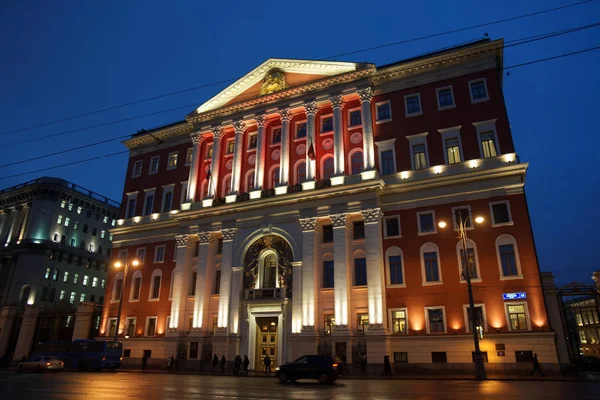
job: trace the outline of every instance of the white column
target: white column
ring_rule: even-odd
[[[222,230],[223,242],[223,246],[221,264],[221,276],[218,313],[218,328],[227,328],[228,326],[230,301],[232,282],[232,266],[233,240],[236,230],[235,228]]]
[[[245,129],[245,125],[243,121],[236,121],[234,124],[235,136],[234,151],[232,171],[232,175],[230,193],[232,195],[236,195],[240,193],[241,171],[242,161],[243,139]]]
[[[185,328],[185,318],[184,311],[187,299],[191,259],[192,241],[190,235],[176,235],[177,252],[175,269],[173,275],[173,288],[171,306],[170,323],[168,329],[170,332],[183,331]]]
[[[265,166],[264,157],[265,138],[266,124],[266,119],[264,115],[258,115],[255,119],[257,123],[258,127],[257,138],[256,159],[255,170],[255,179],[254,183],[256,191],[260,191],[263,189],[264,179],[264,164]]]
[[[211,291],[209,283],[214,275],[214,267],[212,262],[214,238],[213,232],[207,231],[198,233],[199,243],[198,258],[195,293],[194,302],[193,321],[192,327],[198,330],[203,327],[203,323],[205,314],[205,310],[208,306]]]
[[[381,325],[384,330],[386,326],[385,303],[384,265],[382,257],[383,252],[382,241],[382,214],[380,208],[374,208],[361,211],[364,219],[365,231],[365,242],[367,273],[368,299],[369,325]]]
[[[371,101],[373,97],[372,88],[368,87],[357,91],[361,102],[361,114],[363,130],[363,146],[364,168],[365,171],[370,171],[375,169],[374,143],[373,134],[373,129],[371,107]]]
[[[341,95],[331,96],[330,101],[333,108],[333,118],[334,140],[334,175],[339,176],[344,175],[345,169],[345,158],[343,134],[342,110],[343,98]]]
[[[348,323],[348,310],[349,306],[348,299],[348,266],[350,262],[348,255],[348,216],[344,213],[338,214],[330,215],[333,225],[334,255],[334,304],[336,328],[347,329]]]
[[[18,237],[18,239],[19,243],[22,239],[23,240],[28,222],[29,217],[31,208],[31,206],[24,206],[23,214],[23,218],[21,223],[20,226],[20,231]]]
[[[190,203],[194,201],[196,194],[197,187],[198,181],[198,173],[199,165],[201,157],[200,150],[201,152],[201,145],[204,139],[200,132],[195,132],[190,135],[192,140],[193,146],[192,158],[190,168],[187,191],[186,202]]]
[[[307,116],[307,133],[306,152],[307,150],[306,159],[306,181],[312,181],[316,180],[316,160],[312,160],[308,157],[308,153],[311,143],[316,153],[315,130],[315,125],[316,113],[318,108],[316,102],[312,101],[304,104]]]
[[[234,334],[238,334],[239,332],[240,298],[240,295],[242,291],[243,287],[243,267],[232,267],[232,281],[230,303],[230,318],[229,322],[230,332]]]
[[[217,185],[220,179],[219,171],[220,165],[221,141],[224,133],[223,129],[219,126],[212,128],[214,138],[213,145],[213,149],[211,165],[211,179],[209,183],[208,190],[208,197],[212,198],[216,197],[216,193]]]
[[[316,245],[318,226],[318,221],[316,217],[298,219],[303,231],[302,238],[302,263],[303,267],[302,278],[302,301],[303,307],[302,312],[303,316],[302,321],[302,331],[315,331],[315,308],[316,304],[315,297],[316,283],[317,281],[315,271],[316,271],[315,264],[316,252],[317,250]]]
[[[293,292],[292,305],[292,333],[297,333],[301,332],[303,323],[303,316],[302,288],[302,261],[296,261],[291,263],[293,269],[292,271],[293,281],[292,288]]]
[[[280,167],[280,177],[279,181],[281,186],[289,186],[289,173],[290,163],[289,159],[290,149],[290,122],[292,115],[290,109],[286,108],[279,111],[281,118],[282,127],[281,128],[281,144]]]

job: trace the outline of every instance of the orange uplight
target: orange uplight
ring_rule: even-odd
[[[117,268],[121,268],[123,264],[119,261],[117,261],[114,263],[114,267]]]

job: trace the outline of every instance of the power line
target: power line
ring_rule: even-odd
[[[465,31],[487,26],[495,25],[561,10],[579,6],[589,3],[595,2],[598,0],[587,0],[569,4],[562,6],[498,20],[442,32],[404,40],[371,47],[323,58],[318,60],[329,60],[343,56],[356,54],[407,43],[446,35]],[[188,92],[204,88],[234,81],[241,78],[238,77],[200,85],[154,96],[88,112],[41,123],[0,133],[0,136],[12,133],[20,132],[40,127],[59,123],[92,115],[125,107]]]
[[[26,175],[58,168],[82,163],[122,154],[125,154],[129,152],[128,150],[123,151],[77,161],[44,168],[32,171],[15,174],[7,176],[0,177],[0,180],[3,180],[15,177]],[[504,67],[504,69],[512,69],[539,63],[553,60],[584,53],[600,49],[600,46],[594,47],[577,51],[554,56],[542,59],[535,60],[510,66]]]

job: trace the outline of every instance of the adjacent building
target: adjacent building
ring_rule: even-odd
[[[29,353],[32,341],[54,340],[61,339],[70,340],[73,331],[75,306],[84,302],[103,304],[107,277],[107,268],[112,246],[110,228],[116,225],[119,203],[62,179],[43,177],[0,191],[0,355],[14,356],[16,360]]]
[[[261,368],[266,354],[278,365],[304,354],[329,353],[345,357],[352,366],[367,359],[369,369],[376,372],[387,354],[399,369],[472,369],[473,340],[469,321],[475,317],[488,369],[529,368],[533,352],[548,369],[558,365],[553,332],[549,329],[524,188],[527,163],[520,161],[515,150],[502,91],[503,40],[485,40],[387,65],[326,61],[269,59],[187,115],[183,121],[133,135],[126,142],[130,156],[117,228],[112,228],[115,249],[112,260],[130,264],[127,277],[122,269],[110,268],[100,334],[122,337],[126,357],[163,360],[172,354],[196,364],[224,354],[228,360],[247,353],[251,368]],[[462,251],[456,232],[460,218],[468,229],[467,262],[474,289],[476,316],[469,313]],[[122,299],[122,318],[117,322],[118,305]],[[480,225],[473,222],[479,215],[485,220]]]

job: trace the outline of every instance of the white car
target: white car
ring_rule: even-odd
[[[64,369],[64,362],[56,358],[52,357],[46,357],[36,356],[27,361],[22,362],[18,363],[17,372],[32,371],[40,372],[45,371],[60,371]]]

